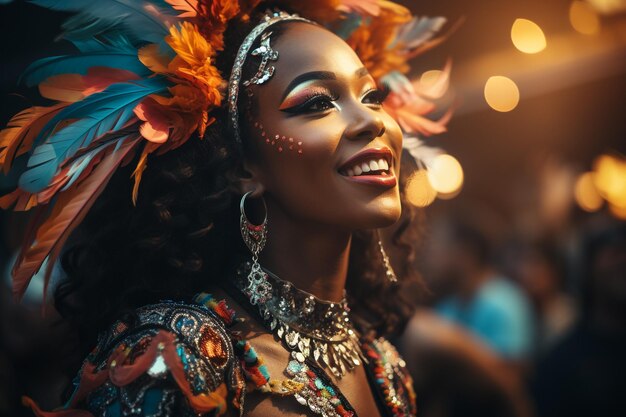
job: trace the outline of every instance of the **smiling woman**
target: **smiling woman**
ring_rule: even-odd
[[[45,7],[78,12],[66,25],[66,35],[85,56],[51,58],[32,65],[25,77],[60,103],[50,108],[35,107],[18,114],[0,137],[0,160],[5,170],[24,169],[16,190],[0,199],[1,206],[36,210],[24,250],[14,267],[14,291],[19,298],[43,260],[60,258],[66,277],[55,290],[56,307],[79,331],[87,355],[63,408],[45,413],[28,396],[23,399],[40,416],[137,416],[250,415],[402,416],[415,414],[415,400],[404,362],[384,337],[400,332],[413,311],[416,273],[412,266],[417,224],[414,208],[403,201],[401,168],[404,132],[385,109],[387,94],[394,94],[395,110],[420,101],[400,71],[442,22],[412,19],[407,10],[388,1],[322,2],[313,7],[294,2],[223,1],[105,2],[109,7],[42,0]],[[28,155],[28,164],[11,166],[15,155]],[[387,234],[393,269],[380,237]],[[338,16],[343,38],[326,28],[336,26]],[[369,36],[380,36],[368,49]]]

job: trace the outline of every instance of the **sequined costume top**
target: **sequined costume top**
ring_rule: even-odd
[[[292,359],[287,365],[282,379],[273,379],[251,345],[229,329],[236,323],[233,311],[228,308],[223,300],[218,302],[209,294],[200,294],[193,303],[168,301],[142,307],[136,310],[136,318],[133,323],[118,321],[107,331],[100,335],[96,348],[88,355],[74,381],[74,391],[64,406],[52,412],[44,412],[28,397],[23,398],[24,403],[30,406],[38,417],[116,417],[129,416],[156,417],[219,416],[230,407],[236,414],[245,415],[245,395],[247,390],[259,390],[270,395],[276,393],[292,395],[295,401],[318,415],[347,417],[356,416],[355,410],[323,371],[313,363],[301,363]],[[405,368],[405,364],[391,344],[382,338],[362,341],[363,350],[367,357],[366,372],[383,416],[415,416],[415,402],[411,379]]]

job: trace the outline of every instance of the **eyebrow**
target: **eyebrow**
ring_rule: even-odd
[[[301,84],[307,81],[314,80],[336,80],[337,78],[335,72],[323,71],[312,71],[300,75],[295,78],[289,83],[282,96],[281,100],[284,100],[287,95],[296,87]],[[361,78],[369,75],[368,71],[365,67],[361,67],[355,71],[355,76]]]

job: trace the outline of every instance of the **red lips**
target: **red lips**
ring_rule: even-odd
[[[393,155],[390,149],[386,147],[379,147],[377,148],[372,148],[366,149],[356,154],[350,158],[341,165],[338,170],[341,171],[345,171],[351,168],[358,163],[364,162],[371,159],[375,159],[377,160],[382,158],[388,161],[389,167],[390,172],[393,164]]]
[[[341,174],[343,177],[350,181],[360,183],[374,185],[388,188],[395,187],[397,183],[397,179],[393,171],[393,155],[390,149],[386,147],[381,147],[379,148],[371,148],[363,150],[347,160],[339,168],[340,173],[345,172],[356,165],[373,159],[378,160],[382,158],[386,160],[389,166],[388,170],[389,174],[385,173],[369,175],[370,174],[365,174],[350,176]]]

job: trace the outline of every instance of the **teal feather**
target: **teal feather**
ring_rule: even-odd
[[[119,27],[122,26],[125,16],[120,16],[110,19],[100,19],[84,13],[79,13],[66,20],[62,25],[64,33],[58,37],[72,41],[75,40],[86,40],[97,36],[99,37],[105,34],[120,33]]]
[[[166,22],[178,20],[176,17],[177,13],[173,8],[163,1],[127,0],[100,0],[96,1],[66,0],[29,0],[35,4],[49,9],[72,12],[80,12],[84,19],[90,16],[103,23],[92,23],[98,26],[103,27],[114,22],[119,22],[120,29],[137,39],[152,43],[159,43],[169,32]],[[147,5],[152,6],[152,10],[148,10]]]
[[[84,53],[97,52],[103,52],[113,50],[128,50],[130,54],[133,50],[136,54],[138,49],[146,44],[142,42],[137,46],[134,45],[132,40],[126,35],[117,31],[105,35],[102,34],[97,37],[86,38],[82,39],[67,39],[80,51]],[[163,38],[158,44],[160,53],[174,59],[176,54],[175,52]]]
[[[29,2],[42,7],[54,10],[69,12],[91,9],[94,5],[92,1],[86,0],[26,0]],[[122,0],[121,2],[127,4],[131,5],[134,3],[136,7],[150,3],[163,8],[171,7],[165,0],[154,0],[150,1],[142,0]],[[119,0],[100,0],[99,2],[103,4],[116,3],[120,3]]]
[[[69,180],[60,191],[65,191],[72,187],[87,167],[88,167],[95,156],[110,146],[112,146],[111,142],[107,142],[86,153],[75,160],[71,165],[66,175]],[[131,135],[127,135],[125,136],[116,138],[117,142],[116,145],[119,147],[125,139]]]
[[[149,76],[152,72],[143,65],[137,56],[137,52],[134,48],[132,51],[126,50],[95,52],[77,55],[61,56],[49,57],[36,61],[27,68],[22,76],[29,87],[35,86],[51,76],[70,73],[79,74],[86,74],[89,68],[99,66],[122,69],[130,71],[141,77]]]
[[[83,151],[82,149],[73,157],[67,160],[63,165],[63,167],[67,165],[70,167],[65,176],[69,180],[60,191],[65,191],[71,187],[89,165],[89,164],[99,153],[104,151],[110,146],[114,146],[113,152],[119,150],[125,140],[130,137],[137,134],[137,124],[131,124],[120,130],[106,134],[102,137],[92,143],[92,146]]]
[[[27,171],[23,173],[19,179],[18,184],[21,189],[33,193],[39,192],[49,185],[54,176],[66,159],[71,158],[76,152],[89,146],[92,142],[105,134],[122,128],[134,116],[133,109],[138,103],[148,95],[165,91],[167,86],[163,79],[153,78],[134,82],[113,84],[102,92],[94,94],[68,107],[58,114],[50,123],[54,127],[60,120],[74,119],[78,120],[54,133],[43,143],[36,146],[27,164]]]

